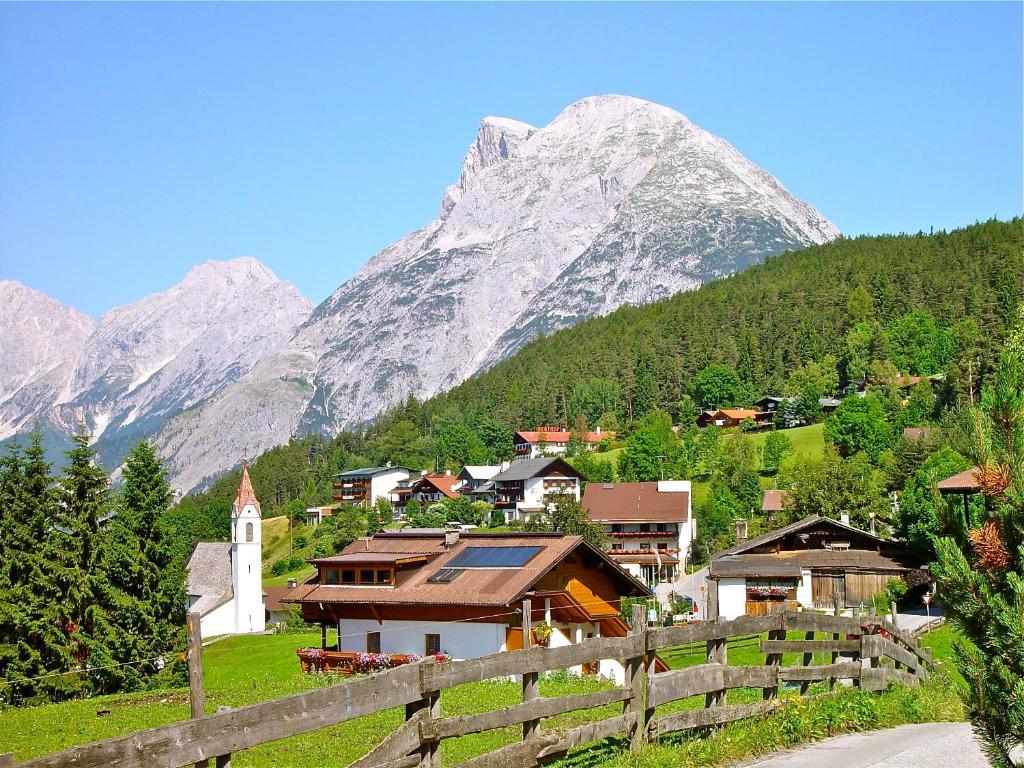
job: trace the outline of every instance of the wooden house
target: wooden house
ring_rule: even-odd
[[[305,620],[322,625],[323,650],[340,666],[358,652],[426,655],[440,652],[459,659],[522,648],[521,611],[524,598],[530,598],[532,625],[544,622],[552,631],[546,643],[553,648],[596,636],[623,636],[629,632],[619,613],[620,597],[650,596],[650,591],[603,552],[580,537],[551,533],[500,533],[466,534],[451,531],[434,533],[387,532],[353,542],[338,555],[311,561],[318,572],[286,596],[284,601],[300,605]],[[621,663],[609,660],[593,670],[621,682],[625,678]],[[336,629],[339,641],[327,647],[327,628]]]
[[[919,587],[931,580],[901,542],[889,540],[829,518],[813,515],[799,521],[738,544],[713,556],[708,577],[717,582],[719,616],[730,619],[742,615],[762,615],[784,609],[832,609],[834,593],[838,593],[842,607],[855,608],[869,605],[874,595],[883,594],[890,579],[904,579],[910,587]]]

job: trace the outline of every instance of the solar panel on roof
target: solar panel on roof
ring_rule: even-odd
[[[465,568],[478,567],[482,568],[521,567],[531,560],[543,548],[538,546],[480,547],[469,546],[465,548],[446,563],[447,566]]]
[[[432,583],[449,583],[464,571],[458,568],[442,568],[427,579],[427,582]]]

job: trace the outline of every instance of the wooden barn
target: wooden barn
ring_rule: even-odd
[[[713,556],[708,577],[717,583],[719,616],[730,619],[740,615],[766,615],[779,610],[814,609],[832,609],[834,594],[838,594],[841,606],[851,608],[869,605],[875,595],[884,593],[890,579],[903,579],[912,588],[926,583],[931,579],[902,544],[829,518],[813,515],[799,521],[738,544]]]

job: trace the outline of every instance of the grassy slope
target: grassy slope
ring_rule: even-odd
[[[296,554],[305,559],[311,557],[313,545],[313,526],[299,525],[293,526],[289,534],[288,519],[284,515],[263,520],[263,543],[262,547],[263,565],[263,586],[280,586],[285,584],[289,578],[295,578],[301,581],[311,575],[315,569],[305,564],[299,568],[274,576],[270,573],[275,562],[292,554]],[[292,547],[294,540],[304,536],[307,542],[305,547],[296,549]]]
[[[0,710],[0,752],[13,751],[18,761],[53,752],[64,748],[186,718],[188,714],[187,692],[182,689],[105,697],[30,708]],[[229,638],[203,649],[208,712],[222,705],[236,707],[322,686],[330,680],[300,673],[295,648],[319,643],[319,634],[246,636]],[[305,735],[268,744],[236,755],[232,764],[300,768],[322,766],[325,753],[331,755],[331,764],[344,765],[360,757],[401,722],[402,713],[396,709]],[[861,694],[851,707],[896,696],[896,704],[871,704],[871,719],[858,719],[863,712],[856,710],[833,728],[876,727],[893,723],[893,711],[918,720],[957,716],[942,686],[945,676],[935,675],[936,684],[920,693],[894,693],[882,698]],[[521,687],[512,680],[465,684],[442,695],[442,710],[445,715],[477,713],[518,703]],[[447,766],[519,739],[518,727],[444,742],[441,753]],[[587,693],[608,685],[598,680],[556,675],[542,680],[541,695],[551,696]],[[545,722],[545,730],[556,731],[619,713],[619,705],[569,714]],[[752,665],[764,663],[753,637],[730,642],[729,659],[735,665]],[[704,662],[703,645],[665,652],[666,661],[675,669]],[[753,702],[761,699],[759,688],[729,691],[729,703]],[[950,648],[949,630],[939,630],[929,641],[937,656]],[[658,709],[663,711],[703,707],[703,697],[696,697]],[[602,760],[618,761],[622,759],[612,747],[598,748]],[[687,740],[679,749],[689,750],[709,739]],[[774,744],[773,734],[762,734],[754,744]],[[663,760],[662,748],[651,748],[652,759]],[[784,664],[800,663],[797,655],[785,655]],[[763,727],[764,719],[740,728]],[[97,710],[111,710],[109,715],[97,716]],[[794,696],[792,688],[782,694]]]

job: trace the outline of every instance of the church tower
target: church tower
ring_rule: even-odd
[[[235,612],[236,633],[262,632],[265,628],[265,612],[262,585],[262,543],[261,509],[250,480],[247,461],[244,461],[241,482],[231,510],[231,557]]]

